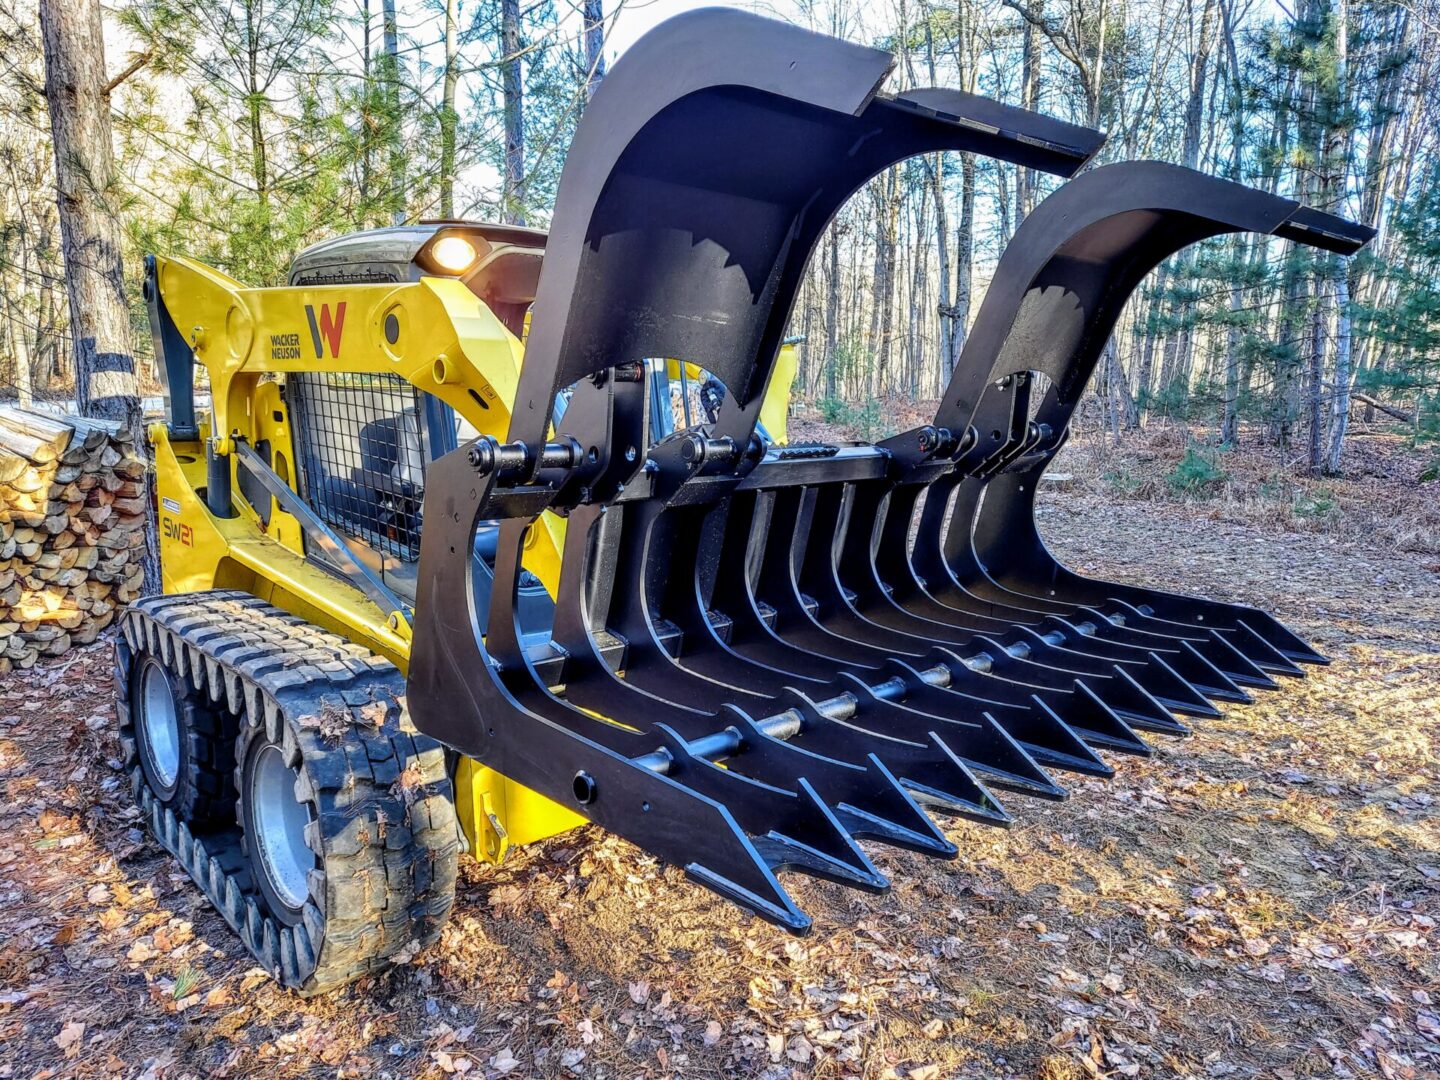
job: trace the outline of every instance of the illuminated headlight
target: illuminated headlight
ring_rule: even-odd
[[[475,260],[477,255],[476,248],[466,239],[460,236],[450,235],[442,238],[436,242],[430,250],[430,256],[440,268],[457,274],[467,269]]]

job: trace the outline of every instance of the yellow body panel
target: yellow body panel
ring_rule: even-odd
[[[230,454],[237,439],[270,442],[274,470],[292,489],[297,485],[294,441],[281,387],[287,372],[392,373],[444,401],[481,434],[505,437],[524,351],[520,342],[462,282],[442,277],[397,284],[248,288],[219,272],[187,258],[157,258],[159,294],[209,376],[213,412],[202,420],[199,442],[171,441],[163,424],[150,430],[155,450],[163,590],[169,594],[220,588],[243,590],[372,650],[408,671],[410,628],[396,613],[381,612],[362,592],[306,559],[301,524],[272,501],[267,517],[246,503],[230,456],[236,518],[213,517],[199,493],[206,483],[206,444],[213,434],[217,452]],[[461,759],[455,776],[457,811],[474,856],[498,864],[512,845],[533,842],[584,823],[584,818],[470,759]],[[523,565],[556,595],[565,522],[547,512],[527,541]],[[790,386],[797,368],[794,346],[783,348],[760,416],[773,437],[784,443]]]
[[[780,349],[760,411],[760,422],[777,444],[788,444],[788,416],[792,386],[798,370],[798,349],[795,343],[787,343]]]

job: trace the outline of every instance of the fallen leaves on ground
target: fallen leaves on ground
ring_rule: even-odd
[[[1111,781],[1064,777],[1075,798],[1056,806],[1007,795],[1011,830],[943,821],[961,855],[949,863],[877,846],[868,849],[896,887],[878,897],[791,875],[785,879],[816,924],[800,941],[746,916],[615,837],[587,828],[515,852],[503,868],[465,864],[455,914],[440,943],[397,971],[306,1002],[275,989],[176,866],[144,835],[121,774],[109,707],[109,646],[88,647],[0,688],[0,941],[0,1076],[232,1076],[816,1077],[908,1080],[1115,1077],[1428,1077],[1440,1075],[1439,787],[1440,579],[1423,556],[1189,504],[1116,502],[1080,487],[1042,505],[1046,541],[1085,572],[1214,595],[1272,610],[1335,661],[1208,722],[1184,742],[1157,739],[1152,759],[1115,758]]]

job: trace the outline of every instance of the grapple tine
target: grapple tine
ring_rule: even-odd
[[[1073,690],[1062,691],[1034,690],[976,674],[957,656],[938,646],[926,658],[930,672],[938,668],[948,673],[949,681],[943,686],[930,685],[928,679],[906,696],[916,708],[941,717],[953,715],[955,708],[978,708],[992,715],[1002,729],[1011,735],[1038,763],[1096,775],[1111,775],[1111,771],[1087,748],[1071,721],[1088,717],[1095,709],[1091,698],[1078,699]],[[982,697],[981,692],[990,693],[1004,687],[1005,697]]]
[[[1017,747],[998,738],[985,721],[945,720],[914,714],[886,699],[897,692],[893,680],[876,680],[879,689],[857,677],[841,676],[844,688],[837,691],[832,681],[821,693],[842,695],[832,700],[821,721],[806,726],[777,751],[781,757],[823,742],[819,752],[838,762],[859,762],[869,752],[885,757],[901,745],[888,737],[902,720],[902,737],[920,742],[935,723],[953,724],[952,738],[1013,788],[1051,798],[1058,790],[1048,776]],[[623,710],[626,697],[633,699],[652,723],[663,719],[691,738],[715,724],[692,707],[647,690],[645,674],[674,663],[666,651],[651,639],[650,632],[658,613],[651,611],[644,620],[632,619],[624,628],[631,636],[624,680],[601,666],[588,635],[567,631],[560,639],[569,651],[567,696],[577,704],[609,714]],[[980,820],[1001,820],[991,797],[967,786],[951,793],[952,809]],[[572,518],[566,553],[579,563],[587,558],[586,530],[593,515],[578,511]],[[878,715],[879,728],[837,724],[838,720],[853,719],[856,710]],[[621,585],[637,563],[632,555],[605,562],[617,566]],[[686,580],[685,543],[675,545],[682,555],[672,574],[680,581]],[[717,699],[730,691],[717,681],[704,682],[703,691]],[[561,596],[573,596],[566,583],[573,579],[568,569],[562,577]],[[758,698],[745,697],[744,708],[759,709]],[[802,765],[791,759],[784,766],[791,776]],[[666,688],[673,691],[680,676],[671,671]],[[748,759],[735,767],[748,772]],[[771,770],[767,778],[774,782],[779,774]],[[584,578],[582,564],[573,578]],[[648,670],[636,656],[649,660]],[[583,673],[573,670],[583,663]]]
[[[1124,671],[1165,709],[1202,717],[1215,718],[1221,714],[1198,689],[1178,674],[1159,654],[1152,650],[1115,660],[1102,659],[1057,643],[1029,626],[1016,626],[1008,636],[1009,640],[1001,639],[1007,648],[1021,648],[1030,650],[1040,659],[1049,661],[1056,667],[1082,676],[1111,675],[1117,670]]]
[[[1032,756],[995,719],[979,702],[956,701],[959,695],[931,681],[924,672],[903,661],[891,660],[886,667],[887,672],[901,681],[904,688],[902,708],[922,722],[926,715],[946,720],[959,704],[964,704],[973,718],[964,740],[952,736],[951,741],[973,771],[983,776],[992,784],[1018,793],[1056,800],[1067,798],[1069,793],[1051,778]]]
[[[1107,672],[1086,676],[1083,680],[1093,693],[1131,724],[1182,735],[1188,730],[1175,721],[1170,712],[1136,682],[1126,669],[1119,665],[1111,665]],[[1077,680],[1076,673],[1020,657],[1000,642],[982,636],[976,639],[984,650],[964,659],[973,669],[1034,688],[1050,691],[1070,689]]]
[[[796,778],[793,791],[769,785],[722,767],[694,753],[685,739],[663,723],[655,729],[674,762],[668,774],[687,787],[726,806],[772,870],[790,869],[873,892],[885,891],[890,883],[875,867],[803,776]],[[702,846],[705,839],[696,837],[696,842]]]
[[[951,761],[967,778],[969,786],[975,793],[969,801],[971,805],[978,807],[980,811],[958,811],[964,816],[990,824],[1009,826],[1012,817],[990,795],[959,755],[954,752],[942,736],[933,731],[928,734],[930,744],[936,751]],[[917,782],[913,787],[924,801],[935,801],[942,809],[947,807],[947,796],[936,797],[940,793],[934,792]]]
[[[958,757],[945,746],[902,739],[890,739],[886,744],[882,759],[895,776],[929,805],[982,822],[993,823],[1008,821],[1008,817],[995,799]],[[820,704],[797,690],[792,690],[781,697],[810,722],[820,722],[826,718]],[[831,725],[852,726],[843,721],[830,720]]]
[[[1304,677],[1304,671],[1284,653],[1273,645],[1264,637],[1251,627],[1246,618],[1236,619],[1236,633],[1241,638],[1251,644],[1246,650],[1247,654],[1256,658],[1257,665],[1268,672],[1289,677]]]
[[[826,647],[867,658],[873,663],[882,663],[893,656],[919,656],[934,643],[869,623],[853,608],[850,594],[837,575],[831,547],[799,544],[804,535],[839,536],[844,533],[842,518],[843,492],[833,485],[818,492],[811,508],[814,515],[806,528],[790,528],[791,518],[802,510],[792,498],[779,529],[773,521],[770,536],[783,535],[804,549],[794,555],[786,548],[782,570],[768,579],[781,593],[766,593],[776,604],[788,607],[801,626],[797,629],[809,646],[823,651]],[[967,683],[981,682],[975,692],[1001,701],[1024,702],[1035,692],[1044,696],[1065,716],[1065,700],[1073,695],[1074,675],[1016,655],[994,640],[975,634],[968,655],[949,654],[972,673]],[[1092,692],[1125,711],[1127,716],[1171,731],[1175,721],[1163,707],[1131,681],[1115,675],[1086,680]],[[806,594],[819,601],[814,614],[800,602]],[[796,626],[776,628],[784,637],[797,634]],[[798,586],[790,572],[791,566],[798,566]],[[850,526],[864,534],[865,522]],[[773,548],[766,557],[777,562]],[[821,632],[819,638],[808,623]],[[1088,703],[1079,707],[1089,713]]]
[[[1269,674],[1237,646],[1233,637],[1211,629],[1208,633],[1208,642],[1213,645],[1213,651],[1226,658],[1222,661],[1217,661],[1237,688],[1249,687],[1264,690],[1275,690],[1279,686]]]
[[[882,625],[963,647],[967,632],[984,642],[992,636],[1012,656],[1053,670],[1063,686],[1072,676],[1083,676],[1117,708],[1143,722],[1149,718],[1165,725],[1169,709],[1212,718],[1220,715],[1203,694],[1167,664],[1154,650],[1083,635],[1060,619],[1049,619],[1048,633],[1043,635],[1029,625],[1036,617],[1012,608],[1004,613],[1016,620],[1009,625],[994,612],[983,614],[948,609],[930,598],[914,570],[908,551],[916,499],[921,489],[913,485],[897,487],[885,501],[873,490],[857,485],[840,560],[841,577],[854,595],[858,610]],[[1128,673],[1146,692],[1136,696],[1124,685],[1116,689],[1117,699],[1102,691],[1119,669]],[[873,552],[868,539],[879,534]],[[1154,643],[1179,644],[1157,637]]]
[[[939,831],[874,753],[866,755],[861,764],[853,764],[774,737],[740,709],[728,705],[724,711],[732,716],[745,741],[746,754],[733,766],[747,776],[781,786],[798,774],[805,776],[852,837],[878,840],[895,846],[948,858],[956,856],[957,850]],[[799,766],[788,757],[797,752],[805,757]]]
[[[1117,665],[1115,672],[1116,678],[1131,688],[1135,704],[1118,710],[1134,727],[1175,736],[1187,736],[1192,732],[1189,727],[1175,719],[1172,713],[1150,693],[1138,683],[1128,670]]]
[[[1091,747],[1142,756],[1151,756],[1152,748],[1139,737],[1127,722],[1093,692],[1085,682],[1077,679],[1074,686],[1076,700],[1081,703],[1081,712],[1072,725]]]
[[[1216,636],[1208,632],[1200,638],[1169,638],[1114,623],[1108,616],[1093,608],[1080,606],[1073,617],[1075,626],[1083,634],[1104,633],[1113,638],[1117,636],[1138,642],[1138,647],[1147,648],[1153,642],[1161,642],[1174,649],[1163,654],[1162,658],[1179,672],[1183,678],[1209,699],[1242,704],[1249,704],[1253,699],[1233,681],[1231,677],[1200,651],[1200,646],[1213,647],[1216,643]],[[1051,616],[1055,621],[1066,622],[1057,616]]]

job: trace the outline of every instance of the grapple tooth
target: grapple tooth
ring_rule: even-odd
[[[1113,771],[1093,753],[1059,708],[1084,716],[1094,710],[1089,699],[1076,703],[1074,692],[1054,693],[1043,691],[1023,696],[1023,688],[1011,687],[999,680],[985,681],[974,673],[956,656],[938,648],[925,659],[952,674],[949,686],[932,686],[925,680],[907,690],[907,701],[929,714],[951,720],[960,710],[977,710],[991,717],[1036,767],[1054,767],[1090,775],[1109,776]],[[991,691],[1007,687],[1018,692],[1013,699],[969,697],[971,689]],[[974,682],[984,683],[981,687],[973,687]]]
[[[1160,733],[1176,736],[1183,736],[1191,734],[1191,729],[1177,720],[1168,709],[1138,683],[1128,670],[1116,666],[1115,676],[1121,685],[1128,686],[1133,692],[1129,697],[1130,704],[1117,711],[1133,726]]]
[[[1076,680],[1074,686],[1074,699],[1079,709],[1076,719],[1072,720],[1072,725],[1091,747],[1140,756],[1151,756],[1153,749],[1139,737],[1130,725],[1103,701],[1095,693],[1083,680]]]
[[[1104,778],[1114,776],[1114,770],[1099,757],[1087,736],[1092,733],[1072,726],[1058,715],[1044,699],[1036,695],[1031,698],[1032,709],[996,714],[997,723],[1021,745],[1042,766]],[[1102,710],[1103,704],[1096,702]]]
[[[1146,691],[1120,665],[1111,665],[1108,672],[1095,676],[1086,676],[1082,679],[1092,692],[1129,723],[1173,734],[1184,734],[1189,730],[1176,722],[1168,710]],[[965,658],[968,665],[983,673],[1020,684],[1028,690],[1068,692],[1077,680],[1075,673],[1040,662],[1015,657],[1000,641],[978,635],[975,641],[984,647],[982,652]]]
[[[1236,635],[1249,644],[1242,649],[1265,671],[1283,676],[1301,678],[1305,674],[1301,667],[1252,628],[1244,618],[1236,621]]]
[[[1207,632],[1205,641],[1197,641],[1186,638],[1173,639],[1174,651],[1165,654],[1160,658],[1207,699],[1247,705],[1254,700],[1224,671],[1200,651],[1199,645],[1214,646],[1214,636]],[[1081,607],[1078,612],[1092,625],[1108,627],[1111,632],[1124,632],[1099,611]],[[1154,635],[1146,634],[1146,640],[1163,640]]]
[[[1200,689],[1181,676],[1170,663],[1152,650],[1148,655],[1151,661],[1144,670],[1147,676],[1142,685],[1168,710],[1201,719],[1218,719],[1223,715]]]
[[[860,757],[860,764],[851,764],[850,755],[837,759],[835,752],[845,750],[842,740],[827,740],[828,756],[805,748],[805,735],[787,742],[774,737],[738,708],[727,706],[725,710],[743,734],[745,751],[730,766],[745,775],[771,783],[780,783],[784,771],[806,777],[850,835],[949,858],[957,851],[873,752],[865,755],[863,746],[878,740],[854,739],[862,745],[852,752]]]
[[[1319,666],[1328,666],[1331,660],[1302,639],[1267,612],[1252,610],[1245,613],[1244,620],[1251,629],[1285,657],[1295,663]]]
[[[753,843],[771,869],[792,869],[871,891],[883,891],[890,886],[804,777],[797,777],[791,789],[773,786],[724,768],[692,752],[688,742],[663,723],[654,729],[676,762],[667,775],[694,791],[725,805],[742,828],[754,838]]]
[[[930,745],[942,756],[950,761],[966,780],[967,798],[960,808],[952,807],[953,795],[947,792],[942,795],[917,783],[912,786],[926,802],[940,795],[939,805],[969,818],[987,823],[1008,826],[1012,819],[974,775],[964,762],[947,744],[941,736],[932,731],[929,735]],[[955,787],[952,781],[951,790]]]
[[[810,917],[797,906],[779,883],[767,862],[762,864],[766,880],[748,886],[741,881],[725,876],[702,862],[691,862],[682,864],[687,876],[746,910],[797,935],[808,934],[812,925]]]
[[[1206,654],[1215,656],[1214,662],[1238,688],[1250,687],[1255,689],[1270,690],[1278,689],[1278,684],[1260,665],[1237,646],[1233,637],[1212,629],[1206,642],[1210,647]],[[1198,642],[1195,647],[1201,648]]]
[[[969,768],[993,785],[1019,793],[1054,800],[1063,800],[1069,795],[979,702],[968,702],[960,695],[928,682],[922,672],[904,661],[891,660],[885,670],[904,684],[904,705],[890,703],[915,715],[916,723],[927,723],[929,717],[950,721],[962,706],[968,706],[964,732],[941,729]],[[1034,725],[1038,729],[1046,721],[1042,716]],[[853,682],[857,677],[852,674],[847,678]]]
[[[911,791],[920,793],[925,803],[977,821],[994,823],[1006,820],[997,802],[949,747],[931,740],[928,730],[919,738],[886,736],[864,725],[865,683],[856,681],[858,711],[847,720],[827,716],[819,703],[798,690],[789,690],[780,697],[802,715],[806,724],[823,740],[822,746],[829,752],[836,743],[866,738],[864,745],[877,748],[874,752],[894,776]]]
[[[1165,709],[1215,719],[1221,714],[1199,690],[1183,678],[1154,650],[1131,650],[1121,655],[1093,656],[1068,643],[1056,645],[1029,626],[1016,626],[1009,636],[1032,649],[1037,660],[1081,676],[1110,675],[1117,670],[1124,671],[1149,695]],[[1075,638],[1082,638],[1076,630],[1069,633]]]

